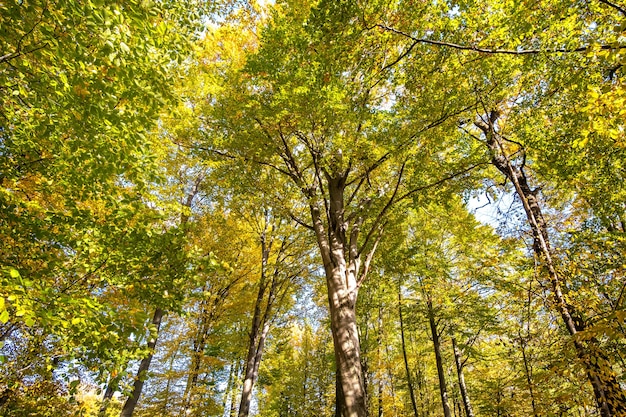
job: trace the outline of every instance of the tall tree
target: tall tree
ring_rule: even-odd
[[[307,241],[291,231],[289,225],[282,219],[272,215],[270,209],[265,208],[258,224],[260,235],[261,262],[257,296],[254,306],[249,334],[248,352],[245,363],[243,385],[238,413],[240,417],[245,417],[249,415],[252,398],[252,391],[257,380],[264,348],[271,326],[282,310],[285,311],[286,298],[298,285],[296,279],[302,279],[309,267],[306,263],[306,253],[302,251],[298,241]]]
[[[396,86],[388,75],[377,71],[387,58],[377,39],[350,23],[358,20],[356,5],[321,2],[310,10],[307,5],[294,3],[276,12],[272,21],[264,28],[258,52],[251,55],[243,68],[234,68],[227,72],[223,87],[205,118],[206,141],[198,145],[211,153],[244,164],[243,172],[259,178],[264,170],[272,170],[289,181],[278,200],[287,203],[284,208],[300,207],[300,212],[289,213],[298,223],[314,231],[325,272],[338,378],[337,404],[340,414],[347,416],[365,416],[366,401],[356,318],[356,303],[359,289],[365,279],[388,217],[394,207],[423,190],[469,170],[470,166],[459,167],[445,159],[437,161],[447,165],[448,172],[430,182],[425,167],[443,143],[431,132],[452,121],[449,115],[464,110],[461,102],[453,102],[407,126],[398,121],[397,112],[391,110]],[[303,206],[308,210],[307,220],[300,216]],[[268,187],[266,193],[276,193]]]

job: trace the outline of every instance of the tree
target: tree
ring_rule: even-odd
[[[429,183],[425,166],[443,145],[441,141],[435,142],[431,131],[450,121],[449,114],[462,111],[454,102],[442,112],[429,114],[408,127],[400,122],[396,111],[388,109],[396,88],[389,76],[376,72],[386,58],[375,37],[350,24],[358,18],[355,5],[322,2],[309,11],[305,5],[295,3],[276,13],[263,32],[258,52],[250,56],[245,66],[229,70],[202,127],[208,137],[199,146],[214,155],[228,158],[248,175],[258,178],[263,170],[273,170],[290,181],[279,201],[298,201],[285,204],[287,210],[295,206],[306,207],[309,219],[305,221],[298,213],[289,213],[295,220],[315,233],[326,276],[338,379],[338,407],[343,415],[365,415],[365,395],[355,311],[358,290],[365,279],[389,214],[401,201],[406,201],[417,192],[443,182],[441,176]],[[448,179],[471,170],[467,165],[455,173],[451,164]],[[443,158],[437,161],[445,164],[452,160]]]
[[[91,369],[111,369],[142,353],[137,344],[126,345],[132,334],[141,333],[146,318],[128,289],[155,270],[149,266],[163,257],[161,244],[173,236],[162,232],[162,222],[169,215],[154,209],[151,191],[160,176],[157,164],[162,149],[152,132],[158,115],[174,98],[170,91],[176,58],[185,54],[185,38],[189,32],[192,14],[178,8],[177,3],[125,2],[79,4],[65,1],[8,2],[1,4],[0,69],[0,235],[5,243],[0,250],[0,321],[3,341],[13,344],[33,331],[45,334],[43,343],[57,346],[52,357],[40,356],[41,360],[59,371],[71,361]],[[76,384],[69,385],[69,370],[63,383],[75,392]]]
[[[273,216],[270,208],[264,208],[261,219],[257,219],[259,237],[261,245],[261,260],[260,275],[256,300],[254,306],[249,336],[248,352],[245,364],[243,385],[238,415],[244,417],[249,415],[252,391],[257,380],[265,343],[272,325],[276,318],[287,309],[289,295],[298,288],[298,280],[302,280],[306,274],[308,267],[305,261],[307,255],[301,242],[307,240],[293,231],[283,219]]]

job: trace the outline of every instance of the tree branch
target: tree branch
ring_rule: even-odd
[[[372,249],[368,253],[365,258],[363,266],[363,271],[361,275],[357,281],[357,289],[361,286],[368,274],[372,260],[378,245],[383,235],[384,228],[387,223],[383,223],[379,228],[378,234],[374,242]]]
[[[615,9],[621,13],[626,16],[626,9],[618,5],[613,3],[606,0],[598,0],[599,2],[609,6]]]
[[[43,44],[30,50],[22,52],[22,43],[26,37],[33,33],[37,26],[42,22],[44,18],[44,14],[47,10],[47,4],[43,9],[40,17],[38,21],[34,23],[33,27],[22,35],[18,41],[17,46],[15,52],[8,53],[0,57],[0,63],[7,62],[12,59],[16,58],[22,55],[34,52],[47,46],[48,46],[48,42],[43,42]]]
[[[407,33],[391,27],[381,24],[376,24],[375,27],[394,33],[398,34],[413,41],[413,44],[393,64],[395,65],[398,61],[406,56],[410,51],[414,47],[418,44],[426,44],[447,47],[454,49],[477,52],[487,54],[525,55],[530,55],[544,53],[550,54],[557,53],[569,53],[584,52],[589,50],[590,46],[583,46],[571,49],[565,48],[531,49],[495,49],[478,47],[473,45],[465,45],[448,42],[434,40],[421,38],[417,38]],[[626,45],[610,46],[612,45],[601,45],[600,50],[617,50],[626,49]],[[604,3],[609,4],[603,0],[598,0]],[[386,68],[391,67],[390,63]]]
[[[432,183],[419,187],[417,187],[409,191],[397,199],[396,201],[400,201],[407,198],[416,193],[427,189],[435,187],[457,177],[467,173],[478,167],[491,164],[488,162],[479,162],[468,167],[460,171],[451,174]]]
[[[396,201],[400,201],[395,199],[399,190],[405,166],[406,166],[406,160],[402,165],[398,174],[398,178],[392,195],[387,203],[379,213],[377,217],[373,223],[368,233],[358,254],[360,256],[363,250],[371,238],[373,234],[380,224],[384,216],[389,209],[394,205]]]

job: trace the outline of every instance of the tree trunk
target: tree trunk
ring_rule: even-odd
[[[358,236],[358,226],[353,226],[349,243],[346,238],[346,231],[349,225],[344,221],[343,196],[345,185],[345,177],[332,178],[327,176],[329,198],[326,211],[328,230],[325,230],[320,207],[312,201],[310,207],[313,224],[325,271],[336,368],[337,388],[337,413],[343,417],[366,417],[367,413],[365,388],[361,362],[360,345],[355,310],[359,287],[360,255],[356,247],[356,240]]]
[[[270,328],[269,322],[266,322],[260,332],[257,328],[256,341],[250,346],[244,374],[244,380],[238,416],[241,417],[247,417],[249,414],[253,388],[258,376],[258,371],[261,361],[265,341]]]
[[[275,280],[273,281],[264,314],[262,311],[262,305],[264,301],[267,288],[266,277],[267,266],[272,242],[267,242],[268,217],[266,211],[264,229],[261,235],[261,274],[259,283],[259,287],[255,304],[251,328],[249,336],[248,352],[244,372],[244,378],[238,415],[240,417],[247,417],[249,414],[253,388],[258,376],[258,369],[262,356],[262,352],[266,336],[269,331],[268,312],[271,307],[272,297],[272,293],[275,287]]]
[[[467,392],[467,387],[466,387],[463,369],[463,363],[461,359],[461,353],[457,346],[455,338],[452,338],[452,343],[454,354],[458,378],[459,388],[465,412],[465,417],[474,417],[474,415],[470,402],[469,396]]]
[[[103,417],[106,415],[106,411],[109,405],[117,386],[118,381],[117,378],[110,377],[105,391],[103,397],[101,405],[99,411],[98,416]]]
[[[237,414],[237,402],[236,400],[237,396],[236,391],[237,393],[237,383],[234,381],[238,381],[240,378],[242,367],[241,361],[237,359],[233,365],[235,367],[234,374],[233,383],[231,387],[231,394],[230,392],[231,398],[230,405],[228,415],[230,417],[235,417]]]
[[[153,353],[157,340],[164,312],[161,308],[157,308],[152,319],[152,323],[156,328],[156,332],[155,337],[148,342],[148,348],[150,351],[149,355],[141,361],[133,387],[133,391],[126,401],[121,412],[120,417],[131,417],[137,404],[143,388],[145,379],[153,357]]]
[[[273,268],[273,272],[270,276],[269,291],[267,271],[269,259],[272,248],[273,238],[267,236],[270,220],[269,211],[265,211],[264,229],[261,235],[261,271],[258,291],[256,299],[249,338],[248,352],[244,372],[244,378],[238,416],[245,417],[249,415],[253,389],[258,377],[258,371],[262,358],[264,346],[270,328],[273,305],[280,293],[285,294],[283,284],[293,276],[281,277],[281,266],[287,246],[287,239],[283,238],[277,254],[277,258]]]
[[[381,348],[383,341],[383,327],[382,306],[379,306],[378,311],[378,330],[377,343],[378,365],[378,369],[381,374],[378,378],[378,382],[377,386],[378,392],[378,417],[383,417],[383,384],[382,373],[383,365]]]
[[[417,403],[416,402],[413,382],[411,373],[408,361],[405,338],[404,326],[403,321],[402,307],[401,284],[398,287],[398,309],[400,329],[402,351],[404,364],[406,373],[407,383],[414,415],[416,417],[418,417]]]
[[[532,376],[533,372],[532,366],[527,356],[526,351],[527,345],[531,338],[531,317],[532,295],[532,281],[531,280],[527,293],[528,295],[527,304],[526,333],[525,337],[521,334],[521,330],[518,330],[518,336],[520,340],[520,344],[527,383],[531,400],[531,405],[534,417],[539,417],[536,404],[533,380]]]
[[[533,249],[537,258],[543,262],[547,270],[555,305],[573,342],[578,358],[586,368],[588,379],[592,386],[597,403],[603,417],[619,417],[626,416],[626,395],[620,385],[611,364],[605,354],[601,350],[596,341],[592,339],[586,342],[577,337],[577,333],[586,330],[586,325],[584,321],[579,319],[575,307],[568,304],[562,289],[565,284],[564,278],[558,273],[552,257],[547,226],[537,196],[538,190],[533,190],[530,186],[523,168],[513,164],[504,149],[503,140],[496,128],[496,123],[500,115],[498,111],[492,111],[489,115],[489,123],[477,122],[476,126],[482,130],[486,138],[486,143],[491,152],[493,165],[509,180],[513,183],[517,195],[522,202],[527,219],[532,231],[534,239]]]
[[[208,300],[202,300],[200,308],[200,321],[193,343],[191,355],[191,361],[183,395],[182,400],[183,413],[187,413],[191,406],[194,389],[197,383],[200,372],[204,350],[206,346],[206,340],[209,326],[212,321],[212,316],[207,308]]]
[[[366,399],[360,357],[360,349],[354,304],[356,297],[346,296],[339,287],[343,286],[342,280],[344,273],[337,271],[328,283],[331,323],[335,357],[339,384],[340,398],[339,402],[341,409],[342,417],[366,417]]]
[[[161,322],[165,312],[160,307],[156,307],[152,322],[156,327],[157,332],[154,338],[148,342],[148,348],[150,352],[147,357],[141,361],[134,384],[132,394],[126,401],[121,412],[120,417],[131,417],[137,404],[143,388],[144,382],[152,360],[154,350],[159,334]],[[201,175],[196,178],[192,191],[187,196],[182,206],[190,209],[194,199],[199,190],[199,186],[205,175]],[[189,215],[183,211],[180,218],[180,226],[183,227],[189,222]]]
[[[440,338],[438,333],[437,324],[434,315],[434,311],[430,295],[428,295],[427,300],[428,314],[433,343],[435,354],[440,392],[444,416],[445,417],[451,417],[451,412],[448,401],[448,395],[443,366],[443,362],[441,354]]]
[[[235,366],[232,362],[229,366],[229,371],[226,388],[225,387],[224,396],[222,402],[222,407],[225,411],[226,410],[229,403],[229,399],[232,403],[233,399],[231,393],[233,388],[232,387],[234,383],[234,370]]]

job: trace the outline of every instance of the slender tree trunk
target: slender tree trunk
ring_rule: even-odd
[[[428,416],[430,412],[429,402],[430,395],[427,393],[424,374],[425,372],[422,366],[418,366],[415,374],[416,378],[416,387],[419,394],[419,406],[420,416],[424,417]]]
[[[457,395],[456,390],[453,394],[453,403],[454,417],[463,417],[462,411],[461,409],[461,405]]]
[[[520,334],[521,351],[526,379],[531,399],[531,405],[533,413],[533,416],[538,417],[536,406],[535,396],[534,391],[532,379],[532,371],[526,352],[526,347],[527,343]]]
[[[378,366],[379,373],[381,373],[378,378],[378,382],[377,386],[378,392],[378,417],[383,417],[383,381],[382,374],[383,364],[382,357],[381,348],[383,341],[383,327],[382,306],[379,306],[378,311],[378,329],[377,344]]]
[[[229,371],[227,383],[222,403],[223,410],[224,409],[225,411],[229,402],[229,397],[231,397],[232,388],[234,377],[234,367],[235,367],[233,363],[231,363],[229,369]],[[233,398],[230,398],[230,401],[233,401]]]
[[[249,413],[253,387],[257,377],[256,369],[257,371],[262,355],[262,351],[266,335],[269,330],[269,323],[263,321],[267,318],[262,313],[262,305],[264,301],[267,288],[266,278],[266,273],[269,255],[271,250],[271,241],[267,242],[268,219],[266,213],[264,230],[261,235],[261,271],[258,291],[253,314],[252,323],[249,335],[248,351],[244,371],[244,378],[241,396],[238,417],[247,417]],[[271,293],[269,298],[271,301]]]
[[[539,417],[537,410],[534,390],[534,386],[532,378],[533,369],[528,359],[526,351],[527,345],[531,337],[531,320],[532,286],[532,282],[530,282],[528,290],[526,326],[526,336],[522,336],[521,329],[518,334],[520,342],[525,373],[531,400],[531,405],[534,417]]]
[[[385,343],[385,367],[389,383],[390,397],[391,402],[393,411],[393,416],[396,417],[398,416],[398,407],[396,401],[397,395],[396,397],[395,387],[396,385],[390,358],[392,357],[392,353],[391,353],[389,345]]]
[[[418,417],[417,403],[415,397],[415,391],[407,355],[403,317],[402,311],[402,307],[401,284],[398,287],[398,309],[400,329],[402,351],[404,364],[406,373],[407,383],[414,415],[416,417]]]
[[[626,394],[619,384],[614,370],[606,355],[602,352],[596,340],[583,341],[576,334],[587,329],[583,320],[578,319],[578,315],[574,307],[568,304],[563,289],[565,282],[564,278],[558,273],[552,257],[547,226],[537,196],[538,191],[531,188],[522,166],[517,166],[513,164],[504,149],[503,140],[496,128],[496,123],[500,115],[498,111],[491,111],[488,123],[480,122],[475,123],[483,132],[492,155],[492,163],[505,177],[513,183],[517,195],[522,202],[527,219],[533,233],[534,241],[533,249],[537,257],[541,260],[547,269],[555,305],[572,339],[578,357],[586,369],[588,378],[593,388],[594,394],[602,417],[621,417],[626,416]]]
[[[218,290],[211,300],[204,300],[201,305],[200,322],[194,340],[191,355],[191,361],[182,400],[182,414],[186,416],[194,399],[194,390],[198,382],[203,362],[204,352],[211,329],[213,324],[217,318],[220,305],[228,295],[231,288],[238,280],[234,279]]]
[[[259,335],[257,335],[258,341],[249,354],[246,364],[244,380],[238,416],[241,417],[247,417],[249,414],[253,388],[258,376],[258,370],[261,362],[264,345],[270,327],[269,323],[265,323],[264,326]]]
[[[237,394],[237,384],[233,383],[232,389],[230,409],[229,410],[229,417],[235,417],[237,414],[237,400],[236,402]],[[241,376],[242,366],[241,361],[237,359],[236,367],[236,371],[234,381],[239,381]]]
[[[443,366],[443,362],[441,352],[440,339],[434,314],[434,310],[430,296],[428,294],[427,299],[428,314],[433,343],[435,354],[440,392],[444,416],[445,417],[451,417],[451,411],[449,405],[447,388]]]
[[[126,401],[121,412],[120,417],[131,417],[137,404],[143,389],[145,379],[151,363],[155,346],[158,338],[162,319],[166,311],[157,306],[154,314],[152,322],[156,327],[157,332],[154,338],[148,342],[148,348],[150,352],[147,357],[142,360],[134,383],[132,395]],[[191,208],[192,203],[199,190],[199,186],[205,175],[201,175],[197,177],[192,190],[187,196],[182,205],[187,208]],[[180,218],[180,226],[183,227],[188,223],[189,215],[183,212]]]
[[[126,401],[121,412],[120,417],[131,417],[133,414],[143,388],[145,379],[151,363],[159,332],[164,312],[161,308],[157,308],[152,319],[152,323],[156,328],[157,331],[154,338],[151,339],[148,343],[149,354],[141,361],[133,387],[133,391]]]
[[[101,405],[99,410],[98,417],[104,417],[107,409],[109,405],[117,386],[118,381],[116,378],[110,377],[105,391],[103,397]]]
[[[463,369],[463,363],[461,359],[461,353],[457,346],[455,338],[452,338],[452,344],[453,348],[458,379],[459,388],[465,412],[465,417],[475,417],[471,406],[469,397],[465,381]]]
[[[206,345],[206,341],[209,324],[212,321],[209,317],[209,313],[206,305],[207,301],[203,300],[201,304],[200,322],[193,343],[191,355],[191,361],[184,392],[183,393],[182,401],[183,415],[186,415],[191,405],[193,398],[193,391],[197,383],[200,372],[203,354]]]
[[[287,245],[286,239],[282,240],[273,269],[273,273],[268,277],[267,273],[269,258],[272,248],[273,238],[267,236],[270,221],[269,212],[266,211],[265,216],[264,230],[261,234],[261,273],[249,337],[248,352],[244,372],[244,379],[238,416],[245,417],[249,415],[253,389],[258,377],[258,371],[262,358],[265,341],[270,330],[272,309],[279,293],[286,294],[282,285],[288,278],[280,278],[281,264],[284,260],[283,256]],[[268,291],[268,278],[271,280]]]

